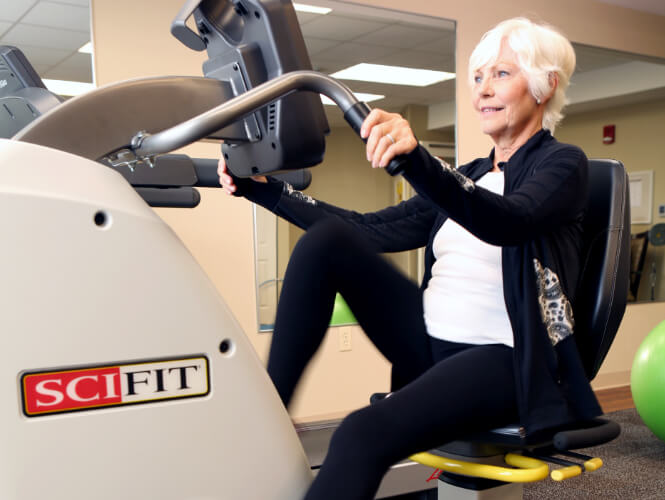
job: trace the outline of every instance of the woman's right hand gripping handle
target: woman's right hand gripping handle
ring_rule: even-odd
[[[408,123],[400,115],[389,113],[379,109],[372,110],[366,103],[359,101],[345,112],[344,118],[367,145],[367,159],[371,162],[373,167],[383,167],[392,177],[402,173],[407,164],[406,154],[412,151],[418,144]],[[400,133],[389,122],[403,123],[401,129],[405,123],[408,134]],[[413,139],[413,143],[402,139],[409,139],[408,135]]]

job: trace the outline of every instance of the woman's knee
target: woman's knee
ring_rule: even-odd
[[[308,229],[306,233],[300,238],[293,250],[292,257],[297,259],[301,258],[306,259],[316,258],[329,261],[339,258],[347,254],[351,254],[357,251],[358,235],[353,228],[346,223],[336,218],[327,218],[316,223]]]
[[[380,422],[381,418],[375,407],[369,406],[353,412],[344,419],[334,434],[331,440],[329,453],[340,453],[348,457],[361,458],[367,460],[379,460],[384,453],[381,444],[386,442],[386,436],[381,436],[382,432]]]

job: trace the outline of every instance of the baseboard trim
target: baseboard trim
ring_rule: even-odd
[[[591,384],[594,390],[599,390],[608,389],[630,385],[630,370],[606,373],[598,374]]]

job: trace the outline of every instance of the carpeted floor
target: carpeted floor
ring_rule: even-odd
[[[617,439],[605,445],[578,451],[585,454],[603,458],[604,465],[600,470],[563,481],[559,483],[548,479],[524,487],[524,500],[554,499],[559,500],[599,499],[644,500],[665,500],[665,443],[659,440],[642,422],[635,409],[630,409],[612,413],[607,416],[620,424],[623,432]]]

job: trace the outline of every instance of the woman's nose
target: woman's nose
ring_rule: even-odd
[[[493,95],[493,86],[490,78],[486,78],[481,81],[481,82],[478,90],[481,95],[485,96],[489,96]]]

